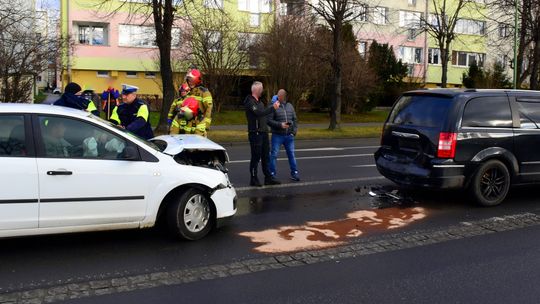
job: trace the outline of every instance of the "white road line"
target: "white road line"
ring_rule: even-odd
[[[341,151],[345,150],[362,149],[370,149],[379,148],[379,146],[355,146],[351,147],[329,147],[311,148],[297,149],[294,151],[299,152],[307,152],[326,151]]]
[[[343,155],[323,156],[319,156],[301,157],[297,157],[296,160],[317,159],[338,158],[360,157],[373,156],[373,154],[371,153],[369,154],[353,154]],[[249,160],[232,160],[234,161],[229,161],[229,163],[246,163],[251,161]],[[288,158],[279,158],[276,160],[281,161],[288,160]]]
[[[298,187],[318,185],[334,184],[343,183],[359,182],[366,181],[372,181],[386,179],[380,175],[376,177],[366,177],[356,178],[344,179],[328,180],[320,181],[306,182],[292,183],[276,185],[260,187],[235,187],[236,192],[241,192],[251,190],[259,190],[272,188],[283,188]]]
[[[367,165],[358,165],[350,166],[354,168],[370,167],[376,167],[376,165],[374,164],[369,164]]]

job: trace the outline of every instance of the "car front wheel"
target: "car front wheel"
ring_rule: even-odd
[[[504,200],[508,193],[510,186],[510,175],[508,169],[501,161],[495,160],[490,160],[481,165],[478,169],[472,180],[471,187],[471,191],[474,198],[481,206],[494,206],[499,204]]]
[[[188,240],[197,240],[202,238],[208,234],[211,229],[213,221],[211,203],[204,193],[195,189],[190,189],[185,192],[171,204],[168,206],[167,213],[167,220],[169,228],[173,234]]]

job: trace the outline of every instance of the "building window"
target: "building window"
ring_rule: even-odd
[[[431,64],[439,64],[441,63],[440,56],[440,49],[436,48],[430,48],[428,51],[428,63]]]
[[[280,2],[279,5],[279,15],[282,16],[286,16],[288,12],[287,7],[288,7],[288,3],[286,3]]]
[[[137,72],[135,71],[127,71],[126,73],[126,77],[131,78],[137,78]]]
[[[145,78],[154,78],[156,77],[156,73],[154,72],[145,72]]]
[[[509,57],[506,55],[498,55],[496,59],[496,63],[501,66],[501,67],[506,68],[507,65],[509,61]]]
[[[422,63],[422,48],[410,47],[405,47],[401,46],[399,49],[399,57],[403,63],[407,63],[411,64],[418,63]]]
[[[152,26],[143,26],[137,25],[119,24],[119,46],[138,47],[156,47],[156,41],[155,28]],[[172,40],[172,47],[176,48],[180,46],[181,42],[180,38],[181,34],[180,28],[172,28],[171,32]]]
[[[359,5],[357,4],[353,9],[354,16],[356,16],[356,20],[359,22],[367,22],[368,20],[368,7],[365,5]]]
[[[250,26],[253,27],[259,27],[260,25],[260,15],[258,14],[250,14]]]
[[[506,38],[510,36],[510,25],[508,24],[500,23],[498,26],[498,34],[499,38]]]
[[[456,66],[467,67],[471,65],[474,61],[480,67],[482,67],[484,63],[485,55],[486,54],[480,53],[463,52],[459,51],[453,51],[452,54],[452,64]]]
[[[109,71],[98,70],[97,73],[97,77],[108,78],[110,76]]]
[[[223,7],[223,0],[204,0],[204,7],[212,9],[222,9]]]
[[[470,19],[458,19],[455,26],[454,32],[459,34],[478,35],[484,35],[485,33],[485,22],[483,21],[474,20]]]
[[[271,11],[271,6],[272,0],[238,0],[238,10],[241,11],[249,12],[254,13],[270,13]],[[281,1],[280,7],[286,3],[282,2]]]
[[[416,0],[408,0],[408,6],[416,6]]]
[[[374,24],[383,25],[387,24],[388,18],[387,20],[388,8],[386,7],[375,7],[373,13],[373,22]]]
[[[401,27],[412,28],[416,28],[420,27],[421,22],[422,14],[421,12],[401,11],[399,13],[399,26]]]
[[[222,50],[222,33],[218,31],[205,31],[205,38],[206,44],[204,48],[210,52],[218,52]]]
[[[90,45],[108,45],[107,32],[108,25],[104,24],[97,25],[85,24],[81,24],[77,23],[75,25],[77,32],[77,40],[79,44]]]
[[[367,42],[365,41],[360,41],[358,44],[358,51],[363,58],[366,58],[367,52]]]
[[[408,30],[407,28],[407,40],[410,41],[414,41],[416,38],[418,34],[418,33],[417,29],[413,28],[409,28]]]
[[[248,52],[250,49],[256,42],[260,34],[254,33],[238,33],[238,50],[241,52]]]

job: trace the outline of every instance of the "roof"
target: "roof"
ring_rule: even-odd
[[[86,117],[90,115],[90,113],[83,111],[61,106],[48,105],[42,104],[18,103],[0,103],[0,113],[28,113],[49,114],[64,115],[69,116],[82,117]]]
[[[499,89],[484,89],[450,88],[438,88],[434,89],[421,89],[410,91],[404,93],[405,95],[418,94],[418,95],[427,94],[443,95],[451,97],[464,94],[479,93],[523,93],[536,95],[540,96],[540,91],[528,90]]]

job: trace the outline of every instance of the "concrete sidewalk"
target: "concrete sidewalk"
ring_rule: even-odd
[[[210,129],[213,130],[247,130],[247,125],[243,124],[239,125],[211,125]],[[371,123],[342,123],[340,127],[376,127],[384,125],[380,122],[373,122]],[[329,123],[319,123],[313,124],[299,124],[299,128],[328,128]]]

